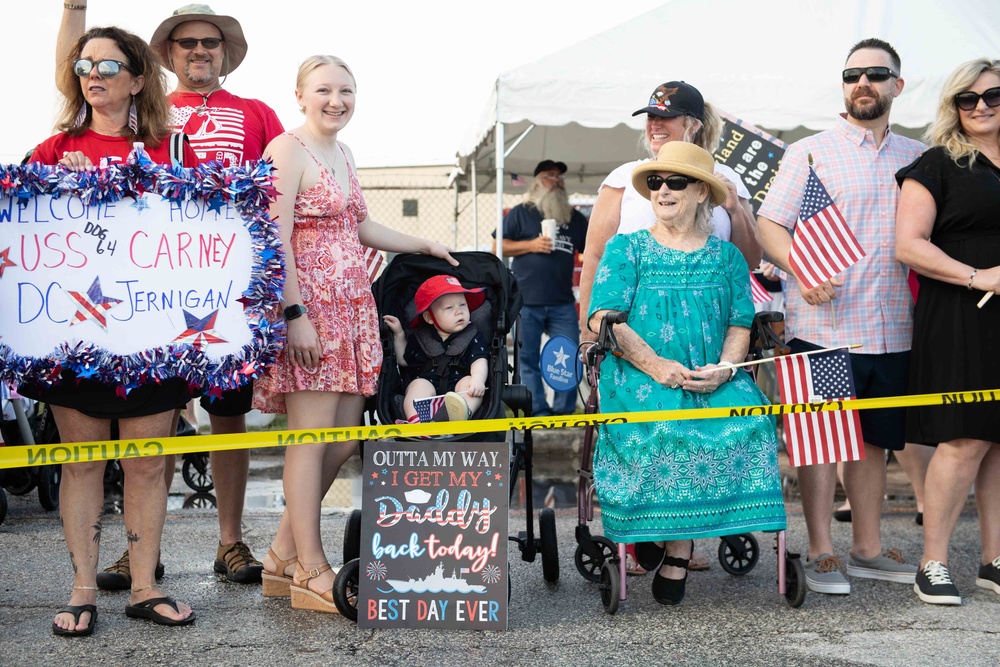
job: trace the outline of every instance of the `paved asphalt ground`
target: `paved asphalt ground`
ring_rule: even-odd
[[[995,666],[1000,664],[1000,596],[974,586],[979,539],[974,507],[970,503],[960,520],[952,552],[952,572],[966,600],[962,607],[938,607],[920,603],[908,585],[853,579],[851,596],[837,597],[810,593],[801,609],[790,609],[775,591],[776,564],[770,536],[758,535],[763,552],[757,567],[742,579],[726,575],[715,560],[710,571],[690,575],[686,600],[677,608],[663,608],[650,597],[651,578],[629,578],[629,598],[614,617],[604,613],[595,585],[586,582],[573,567],[575,509],[557,510],[561,576],[555,587],[543,583],[540,560],[525,564],[514,546],[510,562],[513,589],[508,632],[362,630],[339,616],[291,610],[287,601],[262,599],[259,587],[221,583],[212,572],[218,530],[212,509],[171,509],[164,533],[165,591],[193,605],[199,618],[191,628],[163,628],[124,617],[127,593],[100,593],[100,618],[94,636],[76,640],[51,635],[50,620],[70,590],[69,564],[57,515],[42,511],[34,496],[10,497],[10,512],[0,528],[0,666],[97,665],[440,665],[764,665]],[[923,533],[914,523],[914,500],[891,490],[882,525],[886,545],[900,548],[912,562],[919,557]],[[281,516],[277,509],[254,509],[245,514],[246,540],[262,558]],[[347,512],[327,509],[322,524],[331,559],[338,558]],[[125,542],[121,514],[106,518],[102,567],[116,558]],[[799,503],[788,501],[790,548],[805,548],[805,528]],[[839,555],[845,556],[850,544],[850,524],[834,524],[834,538]],[[255,474],[273,475],[280,460],[255,454]],[[554,466],[570,476],[577,463],[561,458]],[[524,526],[524,512],[511,511],[511,526]],[[718,542],[703,541],[699,548],[713,554]],[[174,490],[184,489],[178,474]]]

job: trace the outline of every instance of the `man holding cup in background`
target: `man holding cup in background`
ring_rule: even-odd
[[[547,159],[540,162],[534,170],[534,179],[523,203],[512,208],[503,219],[503,256],[512,258],[511,268],[520,286],[524,301],[521,317],[521,372],[524,383],[532,393],[532,409],[535,416],[573,414],[576,408],[576,390],[555,392],[552,406],[547,403],[540,368],[541,334],[566,336],[576,344],[580,338],[575,296],[573,292],[574,252],[583,252],[587,231],[587,219],[570,205],[564,184],[565,163]]]

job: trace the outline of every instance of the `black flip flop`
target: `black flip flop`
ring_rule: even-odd
[[[187,618],[180,620],[176,620],[158,613],[155,611],[155,607],[161,604],[165,604],[171,606],[175,611],[179,612],[177,604],[173,598],[167,597],[154,598],[132,605],[127,606],[125,612],[127,617],[149,620],[159,625],[170,626],[180,626],[187,625],[194,622],[195,615],[193,611]]]
[[[91,616],[90,622],[86,628],[82,630],[68,629],[61,628],[53,622],[52,629],[54,635],[76,637],[88,636],[92,634],[98,618],[98,613],[96,605],[92,604],[87,604],[83,605],[69,605],[58,610],[57,614],[66,613],[72,614],[77,625],[80,620],[80,616],[85,612],[90,612]]]

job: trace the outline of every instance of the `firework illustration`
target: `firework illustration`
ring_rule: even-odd
[[[386,578],[387,574],[387,568],[379,559],[368,564],[366,568],[366,576],[373,581],[380,581]]]
[[[499,567],[495,565],[487,565],[482,572],[482,578],[485,584],[495,584],[499,582],[501,578],[501,572]]]

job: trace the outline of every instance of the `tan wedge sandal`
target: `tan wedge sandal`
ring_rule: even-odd
[[[321,594],[308,589],[308,581],[333,568],[327,563],[307,571],[300,564],[296,562],[296,576],[300,582],[292,581],[290,586],[291,594],[291,608],[329,613],[340,613],[333,601],[333,587]]]
[[[271,560],[275,563],[276,569],[274,573],[263,570],[261,575],[262,579],[262,593],[264,597],[282,597],[287,598],[291,596],[290,587],[294,577],[285,574],[286,568],[292,565],[297,565],[297,556],[293,556],[287,560],[283,560],[277,557],[273,549],[269,549],[268,554]]]

